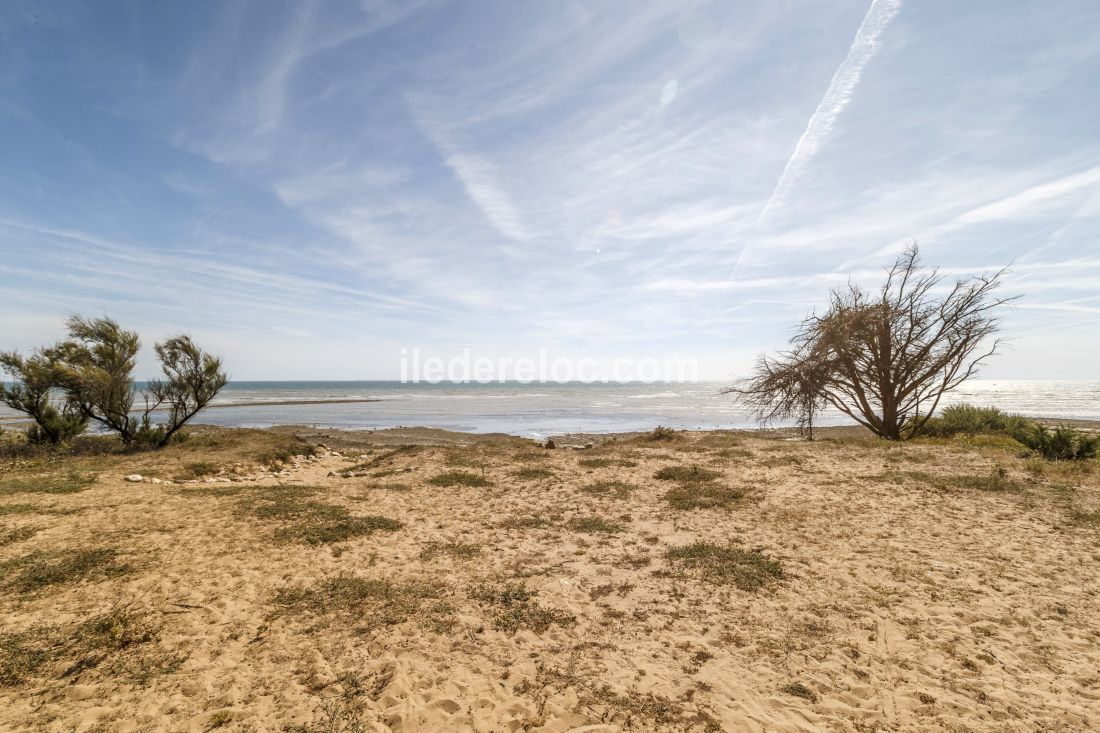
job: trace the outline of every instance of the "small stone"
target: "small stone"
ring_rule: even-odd
[[[338,475],[336,471],[332,470],[331,470],[327,473],[327,477],[337,477]]]
[[[139,482],[143,481],[143,476],[139,474],[126,475],[125,480],[129,482]]]
[[[161,479],[155,477],[150,479],[151,484],[159,484],[163,483]]]
[[[555,441],[552,439],[547,439],[544,444],[544,448],[549,449],[554,449],[557,447]]]

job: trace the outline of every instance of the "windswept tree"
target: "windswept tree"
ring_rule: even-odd
[[[156,345],[155,349],[161,362],[164,377],[152,380],[148,384],[146,416],[150,409],[165,406],[168,411],[168,418],[155,437],[158,446],[166,445],[177,431],[210,402],[228,382],[228,377],[222,368],[220,359],[200,349],[189,336],[176,336]]]
[[[85,319],[74,315],[67,322],[69,338],[51,350],[54,370],[58,384],[83,417],[119,434],[124,444],[129,445],[135,441],[140,424],[132,415],[135,392],[133,375],[140,346],[138,333],[121,329],[118,323],[108,318]]]
[[[827,312],[804,319],[791,341],[791,349],[774,359],[760,358],[755,375],[732,390],[761,420],[805,416],[810,406],[831,405],[882,438],[904,441],[918,433],[935,411],[943,395],[973,375],[983,361],[997,351],[1000,341],[995,338],[999,324],[995,311],[1011,299],[995,294],[1005,271],[958,280],[949,286],[937,270],[922,270],[916,245],[907,249],[889,269],[885,281],[878,291],[868,292],[853,284],[832,291]]]
[[[58,409],[54,389],[56,381],[53,363],[49,350],[39,350],[25,358],[15,352],[0,353],[0,367],[12,380],[11,386],[0,383],[0,402],[13,409],[27,414],[35,423],[26,433],[31,442],[40,443],[59,444],[82,433],[87,422],[77,407],[67,400],[61,401]]]
[[[144,407],[135,413],[134,404],[137,393],[133,376],[140,345],[139,336],[134,332],[125,330],[109,318],[86,319],[75,315],[67,322],[70,338],[50,351],[57,385],[64,389],[68,399],[84,417],[118,433],[124,445],[145,445],[161,447],[167,444],[183,425],[208,404],[229,381],[218,358],[203,351],[188,336],[176,336],[154,346],[161,363],[163,377],[151,380],[143,393]],[[153,413],[163,409],[167,416],[163,422],[154,422]]]

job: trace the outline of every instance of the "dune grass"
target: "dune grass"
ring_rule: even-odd
[[[85,580],[102,580],[120,577],[133,571],[132,564],[118,560],[118,549],[110,547],[96,547],[45,551],[39,550],[24,556],[0,563],[0,586],[22,593],[36,592],[51,586],[63,585]]]
[[[722,545],[706,542],[698,542],[688,545],[671,548],[666,554],[667,559],[687,570],[696,572],[702,580],[717,584],[731,584],[742,590],[751,591],[758,590],[770,582],[785,577],[780,563],[757,550],[749,550],[733,545]]]
[[[450,487],[457,486],[484,487],[492,485],[491,481],[481,475],[465,471],[448,471],[428,479],[429,484],[437,486]]]

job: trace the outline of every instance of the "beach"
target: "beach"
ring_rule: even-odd
[[[5,459],[0,470],[0,614],[0,729],[59,731],[651,731],[1092,730],[1100,723],[1099,573],[1100,475],[1096,462],[1052,463],[1025,456],[1011,440],[988,436],[895,443],[869,439],[853,430],[825,430],[811,443],[783,431],[664,432],[558,437],[553,450],[521,437],[421,429],[350,431],[287,427],[265,430],[195,427],[187,440],[159,452],[124,454],[86,446],[74,455]]]

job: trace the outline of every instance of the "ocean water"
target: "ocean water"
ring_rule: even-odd
[[[232,382],[219,396],[213,406],[198,416],[195,422],[225,426],[258,427],[292,424],[348,429],[424,426],[471,432],[501,432],[538,438],[568,432],[607,432],[647,430],[659,425],[683,429],[743,428],[755,425],[730,395],[722,395],[722,382],[594,384],[571,383],[439,384],[368,381],[299,382]],[[1038,417],[1100,419],[1100,382],[972,380],[946,398],[944,403],[969,402]],[[852,420],[834,411],[822,415],[822,424],[848,424]],[[0,421],[16,415],[0,406]],[[311,404],[277,404],[285,401],[307,402]],[[341,402],[341,400],[368,400],[373,402]]]

